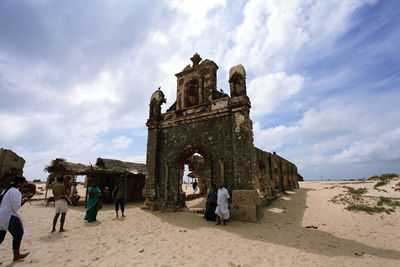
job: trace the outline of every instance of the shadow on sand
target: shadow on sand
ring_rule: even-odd
[[[208,222],[204,220],[197,214],[186,212],[180,212],[173,215],[170,213],[152,212],[153,215],[168,223],[187,229],[193,229],[205,227],[220,227],[226,231],[242,236],[248,239],[290,247],[302,250],[306,252],[328,256],[349,256],[358,257],[365,254],[383,258],[400,260],[400,251],[396,250],[377,248],[352,240],[337,237],[329,233],[316,229],[307,229],[302,226],[302,221],[306,207],[306,198],[308,189],[300,189],[291,194],[280,198],[264,209],[264,217],[257,223],[249,223],[234,221],[223,227],[214,225],[214,222]],[[198,223],[194,223],[193,215],[198,219]],[[273,212],[274,211],[285,210],[285,213]]]

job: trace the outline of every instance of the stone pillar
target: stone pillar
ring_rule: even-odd
[[[145,186],[143,190],[143,196],[145,199],[144,207],[152,210],[156,210],[159,209],[159,195],[158,193],[159,167],[157,155],[158,141],[158,132],[159,130],[148,125],[149,127],[148,133],[147,148],[147,152],[146,163],[147,173],[145,181]]]
[[[232,151],[233,159],[232,157],[233,167],[233,188],[238,189],[255,189],[253,182],[256,173],[256,158],[255,149],[253,143],[253,138],[252,123],[249,117],[249,111],[247,107],[239,107],[233,109],[232,116]]]
[[[262,205],[258,192],[255,190],[232,190],[232,202],[230,211],[232,220],[246,221],[251,222],[256,222],[260,220],[263,216],[263,212]]]

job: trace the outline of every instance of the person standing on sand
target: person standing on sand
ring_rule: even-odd
[[[195,194],[197,190],[197,187],[198,183],[196,179],[195,180],[192,185],[193,189],[193,194]]]
[[[70,199],[73,205],[77,205],[79,201],[79,200],[81,197],[78,193],[77,186],[77,182],[74,182],[71,189]]]
[[[101,206],[101,191],[97,184],[96,180],[91,180],[91,185],[88,189],[87,209],[86,214],[84,220],[86,220],[89,222],[93,222],[97,220],[97,213]]]
[[[115,204],[116,218],[118,218],[118,214],[119,206],[120,206],[122,214],[122,217],[125,217],[124,212],[125,191],[125,187],[123,182],[124,182],[123,178],[120,178],[119,183],[119,184],[114,187],[112,194],[113,199],[115,200]]]
[[[55,200],[55,215],[53,219],[53,225],[51,233],[56,231],[56,225],[61,212],[60,227],[59,232],[64,232],[64,226],[66,214],[68,210],[68,203],[66,199],[67,190],[65,185],[64,183],[64,179],[61,175],[61,177],[57,177],[56,182],[53,183],[52,186],[53,195]]]
[[[22,239],[24,232],[22,222],[18,213],[18,211],[23,204],[24,204],[26,199],[23,198],[20,191],[26,183],[26,179],[23,177],[14,177],[10,185],[8,186],[0,197],[0,244],[2,243],[8,230],[13,237],[12,247],[14,256],[12,261],[17,261],[26,258],[29,254],[29,252],[25,253],[20,253],[20,247]]]
[[[204,217],[207,221],[214,221],[216,220],[216,216],[215,212],[217,205],[217,192],[216,185],[214,184],[212,184],[209,192],[207,196],[206,205],[206,207]]]
[[[228,200],[230,197],[228,190],[224,187],[224,183],[221,183],[218,190],[217,197],[217,207],[215,211],[215,213],[217,216],[217,224],[215,225],[226,225],[226,222],[230,217],[229,207]]]

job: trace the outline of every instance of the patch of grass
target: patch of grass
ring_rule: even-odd
[[[381,196],[378,201],[377,204],[379,206],[385,205],[393,207],[400,206],[400,202],[399,201],[395,201],[392,199],[388,197],[385,197]]]
[[[379,176],[377,175],[375,175],[370,177],[366,180],[378,180],[379,178]]]
[[[345,187],[347,188],[349,193],[351,194],[355,194],[358,195],[364,194],[368,192],[367,188],[360,188],[356,189],[351,187]]]
[[[374,213],[378,213],[385,212],[388,214],[389,214],[395,210],[391,208],[388,209],[383,207],[372,206],[368,206],[364,204],[352,204],[348,206],[345,208],[350,211],[362,211],[367,213],[371,215]]]
[[[387,184],[388,184],[389,181],[387,180],[382,180],[378,182],[374,185],[374,188],[383,186]]]
[[[399,176],[398,174],[394,173],[385,173],[387,174],[376,175],[369,177],[368,180],[379,180],[381,181],[386,180],[390,180]]]
[[[400,182],[398,183],[397,183],[393,189],[396,191],[400,191]]]

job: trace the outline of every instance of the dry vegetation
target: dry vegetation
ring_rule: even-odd
[[[388,214],[395,211],[396,207],[400,206],[400,202],[395,198],[388,197],[382,196],[373,196],[367,195],[368,189],[364,187],[359,188],[355,188],[347,186],[341,186],[346,189],[347,189],[344,193],[334,196],[331,200],[333,203],[346,205],[346,209],[350,211],[360,211],[365,212],[369,214],[379,213],[384,212]],[[367,179],[367,181],[376,181],[376,184],[372,187],[379,192],[383,192],[387,193],[387,190],[380,188],[390,184],[391,182],[399,179],[398,174],[389,173],[387,174],[376,175]],[[396,191],[400,191],[400,182],[398,182],[392,188]]]

